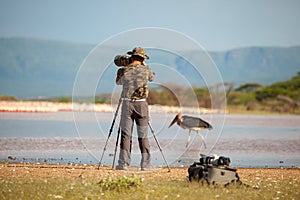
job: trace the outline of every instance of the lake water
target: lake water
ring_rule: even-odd
[[[152,166],[165,166],[162,153],[170,166],[188,166],[199,159],[199,154],[216,154],[230,157],[232,166],[239,167],[300,167],[300,116],[290,115],[229,115],[213,114],[201,115],[202,118],[211,123],[214,129],[210,131],[201,131],[205,138],[206,148],[197,133],[191,132],[191,140],[187,148],[188,130],[184,130],[175,125],[170,128],[167,127],[176,114],[161,113],[150,113],[151,122],[158,144],[149,129],[149,134],[152,156]],[[116,142],[119,118],[119,114],[110,137],[108,138],[110,127],[115,113],[71,112],[57,112],[53,113],[0,113],[0,160],[11,162],[58,163],[69,163],[98,164],[104,149],[105,142],[109,141],[101,164],[112,165]],[[140,156],[137,142],[136,131],[133,132],[132,165],[139,166]],[[163,149],[159,150],[158,145]]]

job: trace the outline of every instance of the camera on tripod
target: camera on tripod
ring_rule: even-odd
[[[132,61],[133,61],[131,56],[123,55],[117,55],[116,57],[115,55],[114,61],[115,65],[119,67],[126,67],[128,65],[132,63]],[[144,62],[143,60],[142,65],[146,66],[147,65],[145,61]]]
[[[123,67],[129,65],[132,61],[130,56],[124,55],[117,55],[116,57],[115,55],[114,61],[115,65],[119,67]]]

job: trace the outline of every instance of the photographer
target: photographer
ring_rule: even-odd
[[[122,63],[126,65],[118,70],[115,84],[123,86],[121,96],[122,100],[121,123],[120,121],[121,135],[121,139],[119,159],[116,169],[119,170],[126,170],[130,164],[131,158],[132,132],[134,120],[138,128],[137,129],[139,146],[141,153],[141,170],[148,170],[150,166],[150,147],[148,139],[148,123],[149,119],[148,112],[148,106],[147,99],[149,91],[148,86],[148,81],[154,81],[154,74],[149,67],[145,64],[144,59],[149,59],[143,48],[137,47],[127,53],[132,57],[120,56],[115,58],[115,63]]]

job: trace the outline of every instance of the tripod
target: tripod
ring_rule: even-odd
[[[114,126],[117,115],[122,101],[122,100],[120,97],[116,111],[114,115],[114,116],[109,132],[104,148],[98,165],[98,170],[99,170],[102,163],[103,157],[106,150],[106,149],[108,142],[109,139],[113,130],[113,126]]]
[[[160,145],[156,137],[153,129],[149,121],[148,124],[148,125],[155,140],[159,149],[166,164],[168,169],[168,173],[169,172],[171,171],[169,166],[165,158]]]
[[[169,172],[171,171],[167,161],[166,160],[161,147],[156,137],[153,129],[149,121],[148,124],[148,125],[153,136],[156,142],[159,149],[166,164],[168,169],[168,173]],[[117,149],[118,144],[119,140],[120,132],[120,128],[119,126],[117,137],[115,148],[114,156],[113,161],[112,169],[114,169],[115,164],[115,160]]]
[[[99,170],[102,163],[103,157],[107,147],[108,141],[112,133],[116,118],[122,101],[122,100],[120,97],[118,104],[111,126],[109,132],[101,157],[98,166],[98,170]],[[148,125],[155,140],[159,149],[166,164],[168,169],[168,172],[170,172],[170,168],[167,162],[163,153],[160,145],[156,137],[153,129],[149,122],[148,121]],[[117,150],[117,146],[118,148],[120,134],[121,130],[119,126],[118,130],[116,142],[114,153],[114,155],[112,168],[113,170],[115,165],[115,161]]]

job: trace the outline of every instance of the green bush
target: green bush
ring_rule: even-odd
[[[136,176],[128,177],[124,176],[120,178],[115,179],[117,178],[108,177],[101,180],[98,183],[100,186],[102,190],[118,190],[118,191],[123,189],[138,188],[141,186],[143,178],[135,177]]]
[[[0,100],[3,101],[18,101],[17,97],[13,96],[0,96]]]
[[[57,101],[61,103],[67,103],[72,102],[72,98],[66,97],[60,97],[60,99],[59,97]]]
[[[249,102],[255,102],[256,100],[255,93],[253,92],[244,92],[237,91],[230,93],[230,95],[228,97],[228,104],[242,105],[246,105]]]
[[[265,99],[273,99],[277,98],[278,95],[282,95],[287,96],[295,100],[300,98],[300,79],[299,77],[295,77],[287,81],[281,82],[276,83],[270,86],[268,86],[261,88],[255,92],[256,98],[257,100],[261,101]]]
[[[236,91],[240,91],[247,92],[255,91],[259,88],[262,87],[260,84],[256,83],[247,83],[243,85],[241,85],[238,89],[237,87]]]

